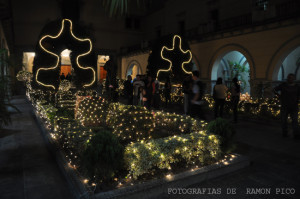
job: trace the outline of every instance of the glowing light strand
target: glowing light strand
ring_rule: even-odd
[[[184,54],[188,53],[190,54],[189,58],[190,57],[188,61],[186,61],[182,62],[181,67],[184,72],[188,74],[192,74],[192,72],[190,72],[184,69],[184,64],[185,64],[189,63],[192,59],[192,54],[190,50],[185,50],[187,51],[182,50],[181,45],[181,37],[178,35],[174,35],[173,40],[172,48],[168,48],[165,46],[164,45],[162,49],[161,50],[161,58],[164,60],[169,62],[169,68],[167,69],[162,69],[158,70],[157,75],[158,78],[160,72],[167,72],[171,70],[172,66],[173,65],[171,60],[168,59],[163,56],[163,52],[166,48],[167,51],[173,51],[175,47],[175,39],[178,38],[179,40],[179,47],[180,51]]]
[[[85,67],[81,66],[79,62],[79,58],[86,55],[90,53],[92,49],[92,44],[91,40],[87,38],[85,39],[81,39],[77,37],[73,34],[72,27],[73,29],[72,21],[68,19],[63,19],[62,22],[62,26],[59,32],[56,36],[46,35],[41,38],[39,42],[40,47],[46,52],[56,57],[57,59],[57,61],[55,65],[51,67],[47,68],[39,68],[37,71],[35,78],[37,83],[46,87],[50,87],[54,89],[55,89],[55,86],[50,84],[45,84],[39,81],[38,78],[39,72],[42,70],[52,70],[57,68],[59,63],[60,58],[59,55],[56,54],[50,51],[43,47],[42,42],[44,39],[49,37],[50,38],[55,39],[59,37],[62,33],[64,29],[65,21],[68,21],[70,24],[70,32],[73,37],[74,38],[79,41],[88,41],[90,45],[90,47],[88,51],[84,53],[77,56],[76,58],[76,62],[79,68],[83,69],[84,70],[92,70],[93,72],[93,79],[91,83],[83,85],[83,87],[88,87],[92,85],[95,82],[96,78],[95,79],[96,74],[95,70],[91,67]]]

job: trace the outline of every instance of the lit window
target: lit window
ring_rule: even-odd
[[[256,0],[256,6],[261,10],[265,10],[263,11],[267,10],[268,6],[269,0]]]

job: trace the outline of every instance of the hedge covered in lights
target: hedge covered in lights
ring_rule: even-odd
[[[51,105],[44,102],[39,102],[37,108],[39,115],[46,120],[47,127],[53,130],[50,134],[53,139],[64,152],[68,161],[68,166],[78,171],[85,176],[87,182],[91,183],[108,180],[114,177],[120,177],[117,172],[125,165],[125,169],[129,171],[129,174],[136,178],[157,168],[171,170],[174,164],[181,163],[191,165],[199,165],[208,164],[220,157],[221,153],[219,137],[214,135],[207,135],[205,131],[201,131],[206,123],[178,115],[160,112],[152,113],[143,107],[123,105],[118,103],[111,103],[107,109],[106,125],[112,128],[112,133],[107,129],[93,126],[86,127],[80,122],[71,118],[64,117],[57,115],[60,110]],[[172,136],[156,139],[151,139],[151,134],[154,128],[166,127]],[[92,110],[92,112],[102,109],[100,105],[96,105],[90,106],[92,102],[97,103],[91,98],[86,98],[82,100],[82,104],[86,104],[85,100],[90,102],[89,106],[82,108],[82,112]],[[110,134],[114,134],[119,137],[118,141],[109,136]],[[108,141],[103,141],[104,137],[116,146],[106,145]],[[124,139],[122,150],[118,142]],[[171,130],[182,135],[174,135]],[[104,153],[97,153],[100,151],[107,151]],[[134,141],[129,144],[125,144],[130,141]],[[100,134],[105,131],[106,135]],[[109,167],[110,163],[115,166]],[[99,154],[103,154],[100,158]],[[107,152],[108,150],[114,153]],[[121,157],[116,159],[115,157]]]
[[[113,129],[113,133],[119,137],[123,140],[132,140],[137,141],[151,138],[151,134],[154,129],[154,122],[152,113],[144,107],[137,106],[125,105],[118,103],[111,103],[109,107],[107,118],[107,125]]]
[[[195,119],[189,116],[184,116],[173,113],[172,113],[157,111],[154,116],[155,124],[155,128],[159,130],[165,130],[170,135],[177,135],[177,134],[193,132],[203,130],[207,123]]]
[[[74,168],[77,168],[79,163],[80,162],[79,157],[81,153],[84,149],[85,148],[85,144],[89,142],[93,135],[93,133],[91,129],[84,127],[77,122],[76,120],[72,120],[61,118],[60,118],[56,120],[56,122],[51,137],[58,142],[61,147],[63,148],[70,165]]]
[[[160,169],[172,169],[172,164],[184,161],[185,162],[190,165],[197,164],[201,164],[208,163],[210,160],[213,161],[219,158],[221,154],[219,138],[214,135],[208,135],[203,131],[188,134],[157,139],[152,139],[145,142],[143,141],[130,144],[126,146],[124,157],[126,165],[129,169],[130,174],[135,178],[143,174],[147,173],[151,170],[156,167]]]
[[[124,147],[119,143],[119,139],[114,135],[110,132],[105,130],[100,130],[98,131],[94,131],[94,134],[88,142],[84,144],[84,149],[81,154],[81,164],[83,172],[91,179],[102,182],[107,182],[114,178],[119,170],[122,170],[124,165],[123,160]]]
[[[45,101],[38,101],[36,106],[37,110],[39,113],[41,117],[42,118],[46,120],[47,122],[52,124],[54,123],[54,119],[58,110],[58,109],[53,106],[54,105],[48,104],[44,104],[47,102]]]
[[[239,111],[254,116],[261,116],[275,118],[279,118],[280,114],[280,102],[278,98],[274,97],[275,98],[267,99],[269,98],[263,99],[251,99],[243,100],[239,101],[238,108]],[[214,107],[214,101],[212,97],[210,96],[206,96],[205,99],[209,104],[209,107],[212,108]],[[224,108],[224,110],[231,111],[231,103],[229,98],[225,103]]]
[[[107,112],[109,104],[108,103],[105,99],[100,97],[101,98],[86,98],[81,101],[77,110],[76,114],[76,118],[80,121],[83,126],[99,126],[104,125],[106,124],[106,120]]]

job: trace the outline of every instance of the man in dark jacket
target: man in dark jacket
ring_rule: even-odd
[[[131,81],[132,81],[132,78],[130,74],[129,76],[128,74],[127,79],[124,83],[124,94],[128,101],[127,102],[128,105],[132,105],[133,103],[133,85]]]
[[[280,94],[278,93],[280,90],[281,109],[282,127],[283,137],[287,137],[288,131],[288,124],[287,122],[288,116],[289,114],[292,120],[292,124],[294,137],[295,139],[299,139],[298,120],[298,103],[300,95],[300,89],[298,85],[294,83],[295,79],[295,75],[293,74],[289,74],[287,78],[287,82],[283,83],[276,87],[275,87],[274,91],[276,94]]]
[[[204,102],[202,98],[203,98],[204,91],[204,87],[202,82],[200,81],[199,76],[199,72],[197,71],[193,71],[192,73],[193,85],[192,89],[191,106],[191,116],[197,118],[204,120],[205,120],[205,116],[203,110],[202,111],[202,106]]]

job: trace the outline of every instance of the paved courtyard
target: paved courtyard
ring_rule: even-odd
[[[54,199],[63,198],[65,199],[72,198],[72,196],[68,189],[67,183],[60,172],[54,158],[47,149],[39,129],[31,113],[32,109],[28,101],[26,101],[24,96],[14,98],[11,102],[22,112],[21,114],[17,113],[13,114],[12,117],[13,123],[4,130],[0,131],[0,199]]]

